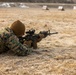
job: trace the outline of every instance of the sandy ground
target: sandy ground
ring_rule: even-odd
[[[71,9],[72,10],[59,11],[56,9],[44,10],[37,8],[22,9],[20,8],[0,8],[0,28],[3,28],[10,25],[12,23],[17,20],[21,20],[25,25],[26,26],[26,30],[33,28],[36,30],[36,33],[40,32],[38,31],[48,30],[48,29],[52,32],[58,32],[58,34],[53,35],[49,36],[38,43],[38,49],[34,50],[36,51],[27,56],[21,57],[15,56],[11,53],[7,53],[3,54],[0,55],[0,75],[76,75],[76,11]]]

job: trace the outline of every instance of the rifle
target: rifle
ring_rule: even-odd
[[[49,34],[49,36],[54,34],[58,34],[58,32],[50,33],[50,30],[46,31],[40,31],[39,34],[35,34],[35,30],[33,29],[30,30],[25,33],[28,34],[23,37],[19,37],[19,41],[23,44],[25,41],[29,42],[27,41],[32,41],[31,45],[29,46],[32,47],[35,49],[37,48],[37,42],[38,42],[42,40],[37,41],[39,40],[38,39],[42,38],[41,39],[46,38]],[[39,37],[41,36],[39,35],[44,35],[44,37]]]

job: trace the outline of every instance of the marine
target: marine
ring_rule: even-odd
[[[17,20],[18,21],[13,22],[10,27],[4,28],[4,29],[0,31],[0,53],[6,52],[10,50],[15,54],[19,56],[24,56],[30,54],[32,52],[32,48],[30,48],[25,44],[20,43],[18,37],[23,36],[25,32],[25,26],[21,21]]]
[[[26,39],[24,43],[22,43],[20,42],[19,37],[22,37],[25,33],[25,26],[20,20],[16,20],[18,21],[13,22],[10,27],[7,27],[0,31],[0,53],[5,53],[3,52],[11,51],[16,55],[21,56],[25,56],[29,54],[33,51],[33,48],[30,48],[30,44],[32,43],[32,40],[27,41]],[[41,34],[39,35],[39,39],[37,39],[39,43],[40,40],[41,41],[44,36],[45,35]]]

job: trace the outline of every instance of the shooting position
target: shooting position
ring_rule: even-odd
[[[23,37],[19,37],[20,42],[24,44],[26,44],[31,48],[32,46],[35,50],[37,47],[37,43],[41,41],[42,39],[47,37],[49,34],[49,36],[54,34],[58,34],[58,32],[50,33],[50,30],[46,31],[41,31],[37,34],[36,34],[34,29],[27,31],[25,36]]]
[[[50,31],[42,31],[37,34],[35,34],[35,30],[31,30],[27,31],[25,36],[23,37],[22,37],[25,33],[25,25],[20,21],[19,20],[15,21],[14,23],[12,23],[10,27],[4,28],[0,34],[0,53],[6,52],[10,50],[11,51],[15,54],[19,56],[24,56],[30,54],[32,52],[32,48],[36,49],[37,47],[37,43],[41,41],[41,40],[49,35],[56,34],[57,34],[57,32],[53,33],[50,33]]]

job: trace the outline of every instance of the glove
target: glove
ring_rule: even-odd
[[[30,40],[28,41],[24,41],[24,43],[23,44],[28,47],[30,48],[32,43],[32,41]]]

